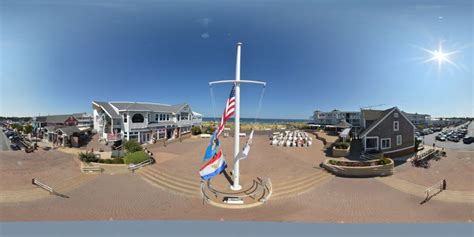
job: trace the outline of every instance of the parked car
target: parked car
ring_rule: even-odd
[[[472,144],[470,143],[474,142],[474,137],[470,136],[467,136],[463,138],[463,143],[466,144]]]
[[[442,135],[438,134],[436,137],[436,140],[441,141],[446,141],[446,137]]]

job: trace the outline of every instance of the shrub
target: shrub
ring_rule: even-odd
[[[381,158],[379,162],[380,162],[380,165],[385,165],[391,163],[390,159],[389,159],[385,157]]]
[[[99,160],[95,154],[91,152],[87,152],[87,150],[84,154],[84,152],[80,152],[79,154],[79,158],[81,161],[89,163],[90,162],[97,162]]]
[[[210,134],[212,134],[214,132],[215,128],[211,126],[207,127],[206,126],[205,133]]]
[[[136,140],[129,140],[123,144],[123,147],[130,153],[141,151],[142,151],[143,148],[141,146]]]
[[[124,159],[120,158],[115,158],[117,159],[112,159],[112,164],[124,164]]]
[[[346,142],[338,142],[334,144],[334,147],[337,149],[347,149],[350,145],[350,143]]]
[[[202,133],[201,128],[199,126],[195,126],[191,128],[192,135],[198,135]]]
[[[124,159],[124,163],[127,164],[132,164],[130,163],[137,164],[146,160],[150,158],[149,157],[147,153],[143,151],[136,151],[138,152],[128,153]]]

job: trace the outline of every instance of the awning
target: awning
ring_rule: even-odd
[[[351,129],[352,128],[346,128],[338,135],[342,138],[346,138],[348,136]]]

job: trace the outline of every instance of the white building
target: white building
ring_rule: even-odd
[[[106,102],[92,101],[93,113],[93,126],[95,131],[99,134],[100,138],[107,141],[111,141],[136,139],[139,143],[149,143],[154,140],[167,139],[174,139],[191,132],[191,127],[200,125],[202,121],[202,115],[192,111],[191,107],[185,103],[174,105],[151,103],[121,102]]]
[[[313,116],[314,124],[326,126],[327,125],[335,125],[342,121],[345,121],[350,124],[355,128],[360,128],[361,124],[361,112],[357,111],[343,111],[335,110],[328,112],[324,112],[317,110],[315,110]]]
[[[413,113],[402,112],[412,123],[414,125],[431,125],[431,116],[427,114],[423,114]]]

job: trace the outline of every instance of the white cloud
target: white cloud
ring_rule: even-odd
[[[213,21],[209,18],[205,17],[206,18],[201,18],[197,21],[201,24],[202,27],[207,28],[208,28],[209,24]]]
[[[206,39],[210,38],[210,34],[207,32],[201,34],[201,38]]]

